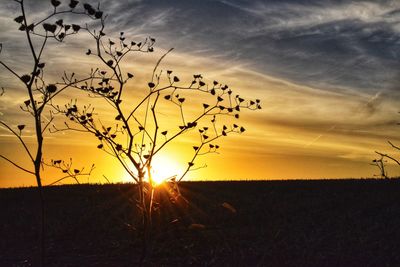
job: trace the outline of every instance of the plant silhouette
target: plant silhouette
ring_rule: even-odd
[[[190,171],[205,167],[196,165],[196,158],[218,152],[220,148],[216,141],[233,133],[243,133],[245,128],[235,123],[243,109],[254,110],[261,109],[260,100],[247,100],[236,94],[228,86],[217,81],[207,83],[201,74],[195,74],[189,81],[184,82],[171,70],[162,70],[160,66],[162,61],[172,49],[159,58],[155,65],[147,84],[137,85],[142,88],[143,98],[138,92],[133,102],[126,96],[127,87],[134,83],[135,75],[128,67],[126,62],[129,55],[139,53],[153,53],[156,39],[151,37],[138,41],[129,41],[122,31],[114,38],[108,36],[105,30],[106,16],[101,16],[99,29],[84,28],[92,36],[95,49],[88,49],[85,55],[95,58],[102,67],[92,67],[89,76],[80,78],[81,82],[76,82],[75,74],[64,74],[62,86],[75,88],[86,92],[90,97],[103,99],[111,110],[105,114],[98,113],[92,105],[79,106],[76,100],[72,100],[63,107],[55,105],[55,109],[80,127],[67,122],[63,128],[53,127],[53,131],[64,131],[73,130],[87,132],[98,140],[97,148],[114,157],[137,185],[138,192],[137,207],[141,213],[142,249],[142,260],[150,253],[152,214],[154,207],[154,192],[156,188],[152,175],[153,160],[172,143],[189,133],[198,132],[198,141],[192,144],[192,156],[188,159],[186,167],[180,177],[170,177],[169,182],[175,187]],[[173,111],[178,119],[174,121],[168,119],[167,124],[162,114],[167,111]],[[93,13],[91,5],[84,5],[87,12]],[[179,197],[179,190],[170,190],[177,193],[172,197]],[[189,102],[192,108],[188,108]]]
[[[400,161],[393,156],[392,156],[388,154],[376,151],[374,152],[380,156],[380,158],[378,159],[374,159],[372,165],[376,165],[380,170],[381,174],[381,177],[387,179],[389,178],[387,172],[385,168],[385,164],[383,163],[388,162],[383,159],[387,159],[390,160],[394,162],[398,165],[400,166]],[[399,152],[400,151],[400,147],[396,145],[390,141],[388,141],[388,144],[394,149]],[[397,125],[400,125],[400,123],[397,123]]]
[[[45,133],[54,121],[54,114],[51,110],[51,104],[54,98],[71,85],[67,84],[60,86],[53,82],[45,75],[47,66],[43,59],[45,56],[48,46],[63,42],[71,36],[76,34],[80,31],[81,26],[74,24],[66,24],[60,16],[67,14],[86,17],[92,20],[98,20],[101,16],[100,11],[93,12],[84,8],[78,7],[79,2],[75,0],[71,0],[68,6],[57,0],[50,1],[48,13],[35,21],[29,21],[24,0],[14,0],[19,6],[19,14],[14,20],[18,27],[18,29],[25,39],[28,44],[29,58],[26,59],[24,68],[32,70],[30,73],[19,73],[16,67],[11,66],[7,61],[12,61],[12,58],[6,59],[0,58],[0,65],[19,81],[20,86],[25,90],[26,100],[21,104],[20,108],[27,116],[31,118],[32,125],[19,124],[15,127],[13,123],[1,120],[0,124],[16,137],[18,141],[23,147],[25,153],[33,165],[25,167],[15,160],[5,155],[0,155],[0,157],[21,170],[35,176],[39,195],[40,207],[40,234],[39,242],[40,254],[39,265],[45,266],[45,215],[42,170],[45,166],[53,167],[62,171],[63,176],[53,183],[55,183],[71,177],[78,183],[78,176],[89,176],[94,167],[93,165],[86,173],[83,169],[77,169],[73,167],[72,160],[66,161],[57,159],[50,162],[45,161],[43,155],[43,146],[45,139]],[[32,128],[35,144],[33,147],[29,147],[26,141],[26,137],[23,133],[30,127]],[[3,49],[9,49],[0,44],[0,54]],[[4,95],[3,87],[0,95]],[[55,20],[55,24],[50,22]]]

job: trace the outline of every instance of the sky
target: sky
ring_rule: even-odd
[[[242,96],[261,99],[263,109],[255,112],[244,111],[239,122],[248,130],[241,135],[232,135],[222,140],[220,154],[211,154],[201,159],[199,164],[208,166],[190,174],[188,180],[223,179],[227,180],[248,179],[307,179],[330,178],[366,178],[380,173],[370,162],[377,157],[376,151],[400,157],[387,141],[400,144],[399,126],[400,78],[400,1],[330,1],[282,0],[278,1],[160,0],[100,1],[100,6],[108,15],[105,32],[117,38],[122,30],[127,38],[138,40],[150,36],[157,39],[154,54],[138,55],[125,64],[136,75],[131,85],[132,91],[126,96],[133,101],[140,95],[132,90],[144,90],[157,60],[170,48],[175,48],[162,62],[161,69],[172,69],[185,81],[192,74],[201,73],[208,82],[216,80],[227,84]],[[126,176],[113,158],[96,149],[97,141],[90,136],[68,132],[46,135],[45,158],[72,158],[77,166],[87,166],[94,162],[97,167],[90,178],[91,182],[104,182],[103,174],[114,182],[127,181]],[[93,62],[84,55],[87,49],[93,46],[93,41],[82,32],[60,44],[52,42],[44,55],[50,79],[59,80],[64,70],[87,73]],[[13,19],[19,14],[18,5],[13,1],[1,1],[0,6],[0,41],[3,45],[0,59],[12,66],[20,73],[28,72],[30,66],[26,42]],[[29,120],[18,107],[26,98],[20,84],[4,68],[0,68],[0,85],[7,91],[0,99],[0,119],[15,126],[23,122],[29,126]],[[189,135],[172,146],[160,159],[159,165],[169,173],[180,172],[187,162],[193,139]],[[33,178],[19,171],[3,160],[0,164],[0,187],[18,186],[35,184]],[[22,164],[29,164],[15,138],[4,129],[0,129],[0,154],[9,156]],[[105,104],[86,98],[81,92],[69,91],[59,98],[59,103],[65,103],[70,99],[79,97],[82,102],[89,101],[105,116],[110,115]],[[26,1],[27,9],[33,21],[51,10],[47,1]],[[400,176],[400,168],[388,161],[389,176]],[[46,175],[45,182],[50,183],[58,175],[50,170]],[[83,18],[65,17],[75,23],[85,23]],[[28,126],[25,138],[33,140]],[[194,102],[188,109],[196,109]]]

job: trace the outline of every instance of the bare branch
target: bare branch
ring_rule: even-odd
[[[375,153],[376,153],[381,156],[390,159],[399,165],[400,165],[400,161],[389,155],[385,154],[375,151]]]
[[[395,145],[390,141],[387,142],[394,148],[398,150],[400,150],[400,147],[399,147]]]
[[[23,146],[25,150],[30,158],[33,163],[34,161],[34,159],[31,153],[26,144],[22,138],[20,134],[19,134],[15,131],[8,125],[5,122],[1,121],[0,120],[0,124],[1,124],[5,127],[17,137],[20,142]]]
[[[33,175],[35,175],[35,173],[24,168],[17,164],[13,161],[2,155],[0,155],[0,157],[4,159],[16,167],[24,171]]]

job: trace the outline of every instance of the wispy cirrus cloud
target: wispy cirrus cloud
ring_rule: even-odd
[[[245,157],[258,166],[273,164],[275,169],[256,174],[270,178],[275,175],[286,178],[294,178],[298,175],[306,177],[322,177],[324,172],[343,177],[345,172],[365,176],[372,171],[368,167],[368,158],[374,156],[373,149],[385,150],[385,139],[398,140],[398,104],[400,100],[400,3],[396,1],[384,1],[274,0],[270,1],[250,0],[223,1],[219,0],[175,0],[169,1],[157,0],[135,1],[102,1],[101,5],[109,15],[105,31],[109,37],[118,37],[120,31],[124,31],[127,37],[137,39],[151,36],[157,38],[155,58],[133,57],[129,62],[129,68],[135,71],[135,81],[127,95],[134,96],[137,89],[144,84],[158,57],[171,47],[176,48],[162,63],[162,68],[171,68],[185,80],[195,73],[203,73],[207,80],[217,79],[230,85],[244,95],[253,96],[262,100],[264,109],[256,114],[246,114],[243,119],[250,136],[242,137],[244,141],[223,144],[227,149],[226,159]],[[77,39],[72,38],[57,48],[48,51],[46,62],[51,68],[51,76],[57,78],[63,68],[85,70],[94,63],[82,55],[90,45],[89,39],[83,34]],[[0,5],[0,42],[5,43],[1,57],[12,58],[14,66],[23,71],[26,47],[23,37],[18,37],[17,25],[13,21],[16,3],[3,1]],[[11,105],[0,104],[0,111],[17,123],[22,119],[21,114],[13,111],[24,98],[15,92],[19,90],[14,81],[1,68],[0,72],[1,82],[16,91],[8,90],[4,99]],[[40,13],[47,1],[26,1],[30,8]],[[211,167],[217,176],[224,174],[215,167]],[[297,169],[289,173],[287,165]],[[61,102],[69,99],[70,95],[64,95]],[[62,50],[68,51],[68,57],[63,56]],[[239,172],[223,175],[239,175]]]

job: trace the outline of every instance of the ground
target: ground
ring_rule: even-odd
[[[181,184],[181,192],[188,202],[181,200],[174,204],[169,201],[165,191],[161,189],[157,196],[160,209],[154,213],[152,252],[147,258],[143,266],[400,266],[400,180],[340,180],[310,181],[291,181],[239,182],[189,182]],[[115,185],[82,185],[45,187],[46,211],[46,266],[138,266],[141,242],[138,233],[137,214],[135,216],[134,185],[119,184]],[[0,189],[0,266],[36,266],[38,256],[38,196],[35,188]]]

